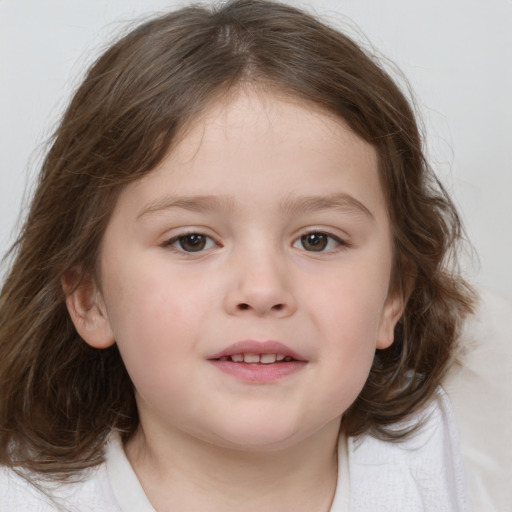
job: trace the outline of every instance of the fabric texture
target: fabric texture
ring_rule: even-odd
[[[459,427],[462,455],[468,475],[468,487],[475,511],[490,512],[512,512],[512,304],[487,290],[479,290],[480,303],[475,315],[466,322],[460,338],[460,349],[455,363],[442,385],[451,399]]]
[[[376,511],[383,512],[468,512],[473,510],[468,497],[465,471],[461,457],[457,427],[451,404],[443,389],[439,389],[427,408],[412,421],[402,422],[396,427],[402,427],[420,420],[422,425],[413,435],[398,443],[387,442],[367,436],[348,440],[350,487],[350,512]]]
[[[81,474],[80,480],[73,483],[60,484],[52,482],[37,480],[38,489],[24,478],[10,470],[0,467],[0,512],[125,512],[118,505],[113,492],[107,472],[106,464],[101,464]]]
[[[340,437],[338,453],[339,462],[338,481],[331,512],[468,512],[472,510],[467,498],[464,471],[459,451],[459,442],[452,406],[444,391],[439,389],[427,408],[409,421],[422,421],[422,425],[411,437],[400,443],[391,443],[364,436],[356,439]],[[15,473],[4,468],[0,473],[0,512],[155,512],[144,492],[125,454],[119,437],[112,435],[106,449],[106,462],[82,474],[79,482],[61,485],[39,481],[46,494]]]

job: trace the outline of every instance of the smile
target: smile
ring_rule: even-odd
[[[220,352],[211,355],[208,360],[211,364],[222,372],[244,382],[262,384],[275,382],[298,372],[308,364],[305,357],[291,349],[286,345],[276,341],[263,341],[246,340],[232,344]]]
[[[218,359],[221,361],[231,361],[237,363],[260,364],[271,364],[282,361],[287,362],[294,360],[291,356],[286,356],[283,354],[254,354],[247,353],[243,354],[234,354],[230,356],[224,356]]]

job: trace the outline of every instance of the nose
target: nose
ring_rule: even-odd
[[[268,255],[240,255],[236,263],[231,265],[228,271],[230,276],[230,286],[225,296],[224,305],[227,312],[231,315],[246,315],[282,317],[287,317],[293,314],[297,308],[296,300],[291,288],[292,280],[285,261],[278,257],[267,254]]]

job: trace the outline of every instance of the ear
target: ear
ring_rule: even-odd
[[[389,293],[384,305],[380,322],[376,346],[377,349],[385,349],[391,346],[394,340],[394,333],[395,327],[402,315],[405,309],[406,300],[403,294],[399,290]]]
[[[91,276],[83,276],[80,271],[75,268],[67,271],[62,278],[62,285],[66,298],[66,305],[71,318],[78,333],[86,343],[95,348],[101,349],[109,347],[115,343],[114,333],[113,333],[102,296],[94,278]]]

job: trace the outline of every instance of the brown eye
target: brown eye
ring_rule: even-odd
[[[209,237],[198,233],[190,233],[192,234],[182,235],[177,237],[171,240],[164,245],[172,246],[179,250],[190,253],[195,252],[199,252],[212,247],[215,246],[215,242]]]
[[[308,251],[314,251],[319,252],[324,250],[327,246],[329,237],[327,235],[320,233],[310,233],[301,237],[301,244],[304,249]]]
[[[206,237],[202,235],[198,234],[191,234],[189,235],[183,236],[178,239],[178,242],[181,248],[182,249],[187,252],[197,252],[203,250],[206,244]]]
[[[325,252],[334,250],[344,243],[335,236],[320,232],[310,232],[297,239],[293,245],[293,247],[305,250],[311,252]]]

